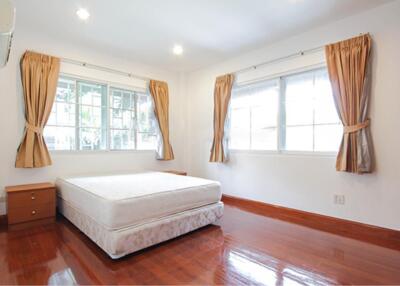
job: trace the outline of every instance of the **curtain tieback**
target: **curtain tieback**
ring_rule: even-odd
[[[38,134],[42,134],[43,132],[43,127],[40,127],[32,125],[28,123],[25,124],[26,129]]]
[[[343,128],[345,134],[353,133],[360,130],[365,128],[369,126],[370,122],[370,121],[368,118],[367,120],[361,123],[359,123],[355,125],[348,126],[344,126],[344,130]]]
[[[224,137],[224,135],[222,134],[217,133],[219,134],[215,134],[215,139],[219,141],[223,139]]]

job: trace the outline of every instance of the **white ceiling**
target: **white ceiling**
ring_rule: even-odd
[[[349,16],[385,3],[391,0],[15,0],[17,8],[17,29],[22,26],[26,28],[34,29],[62,41],[84,46],[123,57],[127,59],[168,69],[190,71],[221,61],[244,52],[318,26]],[[76,10],[81,7],[87,8],[92,16],[86,23],[79,20],[76,15]],[[175,43],[183,45],[185,53],[180,57],[174,56],[171,51]]]

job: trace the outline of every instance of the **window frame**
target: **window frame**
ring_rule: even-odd
[[[67,126],[75,129],[75,149],[69,150],[47,150],[51,153],[58,154],[73,154],[71,153],[84,154],[109,153],[156,153],[156,147],[153,149],[137,149],[137,138],[135,138],[135,149],[112,149],[111,146],[111,125],[110,110],[112,109],[110,105],[110,94],[111,88],[123,90],[135,93],[147,94],[150,98],[151,96],[148,88],[144,89],[137,87],[119,83],[108,81],[99,80],[84,76],[60,72],[59,76],[75,82],[75,102],[73,103],[75,106],[75,126]],[[79,148],[79,129],[81,128],[79,125],[79,106],[80,106],[77,88],[77,84],[79,81],[88,83],[101,85],[105,86],[106,92],[106,120],[105,127],[106,136],[105,149],[91,150],[83,150]],[[135,96],[135,118],[137,121],[137,99]],[[57,127],[62,125],[48,125]],[[158,136],[157,131],[154,136]],[[45,127],[46,129],[47,123]]]
[[[245,84],[256,84],[261,82],[274,81],[274,80],[278,82],[279,93],[278,97],[277,126],[277,150],[265,150],[243,149],[236,149],[228,147],[231,154],[248,154],[267,155],[265,156],[274,155],[296,156],[319,157],[327,157],[329,158],[337,156],[337,151],[319,151],[297,150],[286,150],[284,146],[284,141],[282,137],[286,134],[285,112],[286,110],[285,106],[286,86],[285,78],[306,73],[315,72],[319,70],[327,69],[326,63],[310,66],[303,68],[294,70],[283,73],[273,75],[268,77],[264,77],[251,81],[246,82]],[[228,146],[230,146],[230,130],[229,129],[228,142]],[[325,124],[313,124],[313,126],[320,125],[331,125],[327,123]],[[229,114],[231,110],[229,106]],[[229,121],[230,119],[231,113],[229,115]],[[307,127],[311,125],[303,125]],[[231,128],[230,123],[229,128]]]

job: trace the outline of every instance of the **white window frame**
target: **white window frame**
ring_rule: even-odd
[[[135,149],[111,149],[111,141],[110,110],[111,109],[110,102],[110,89],[111,87],[136,93],[146,94],[150,97],[149,89],[144,89],[133,86],[112,82],[108,81],[98,80],[88,77],[66,73],[61,72],[58,77],[63,77],[74,81],[77,88],[77,81],[82,81],[95,84],[102,85],[106,86],[106,130],[106,148],[98,150],[82,150],[78,148],[79,142],[79,100],[78,95],[76,89],[75,102],[75,126],[67,126],[75,129],[75,149],[69,150],[47,150],[51,153],[60,154],[66,154],[77,153],[82,154],[111,153],[156,153],[156,146],[154,150],[146,149],[137,149],[137,142],[135,142]],[[137,100],[135,97],[135,111],[137,114]],[[59,125],[48,125],[51,126],[63,126]],[[158,136],[157,132],[155,135]],[[134,139],[137,141],[137,138]],[[135,118],[137,119],[137,115]]]
[[[233,154],[247,154],[270,155],[300,156],[323,157],[336,157],[338,152],[334,151],[311,151],[301,150],[297,151],[291,150],[285,150],[283,144],[282,135],[287,133],[282,130],[286,129],[285,118],[284,114],[282,111],[286,110],[285,106],[285,102],[284,98],[286,94],[286,90],[285,89],[286,85],[284,79],[287,77],[299,74],[321,70],[327,68],[326,64],[320,64],[307,67],[302,69],[298,69],[277,75],[278,74],[268,77],[264,77],[261,79],[249,82],[246,82],[246,84],[255,84],[259,82],[278,81],[279,91],[278,102],[277,137],[277,150],[263,150],[241,149],[234,149],[229,147],[229,151]],[[229,133],[228,140],[228,147],[229,145],[230,135]],[[231,112],[231,108],[229,106],[229,113]],[[230,113],[227,119],[230,120]],[[330,125],[328,124],[320,124],[323,125]],[[318,125],[317,123],[312,126]],[[231,127],[229,123],[229,128]]]

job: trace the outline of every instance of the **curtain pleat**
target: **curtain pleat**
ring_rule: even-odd
[[[211,150],[210,162],[222,163],[228,161],[228,152],[227,141],[225,137],[225,132],[226,120],[231,94],[234,77],[232,74],[228,74],[216,78],[214,93],[214,135],[213,142]]]
[[[28,51],[23,56],[21,60],[21,72],[23,89],[25,104],[25,115],[26,123],[23,138],[18,148],[15,166],[18,168],[33,168],[44,167],[52,164],[50,156],[45,142],[43,136],[43,130],[50,115],[56,93],[60,64],[60,60],[57,58]]]
[[[336,170],[341,171],[355,173],[368,173],[372,172],[373,164],[373,158],[372,141],[369,127],[370,121],[368,117],[368,108],[370,93],[370,86],[369,82],[370,78],[369,67],[371,48],[371,37],[367,34],[347,40],[325,46],[325,50],[329,75],[332,87],[334,100],[337,111],[344,126],[344,132],[337,158],[336,165]]]
[[[157,152],[157,159],[162,160],[174,160],[174,155],[172,147],[169,141],[169,100],[168,83],[164,82],[152,80],[150,82],[150,92],[153,99],[155,116],[158,122],[161,135],[161,137],[158,143]]]

